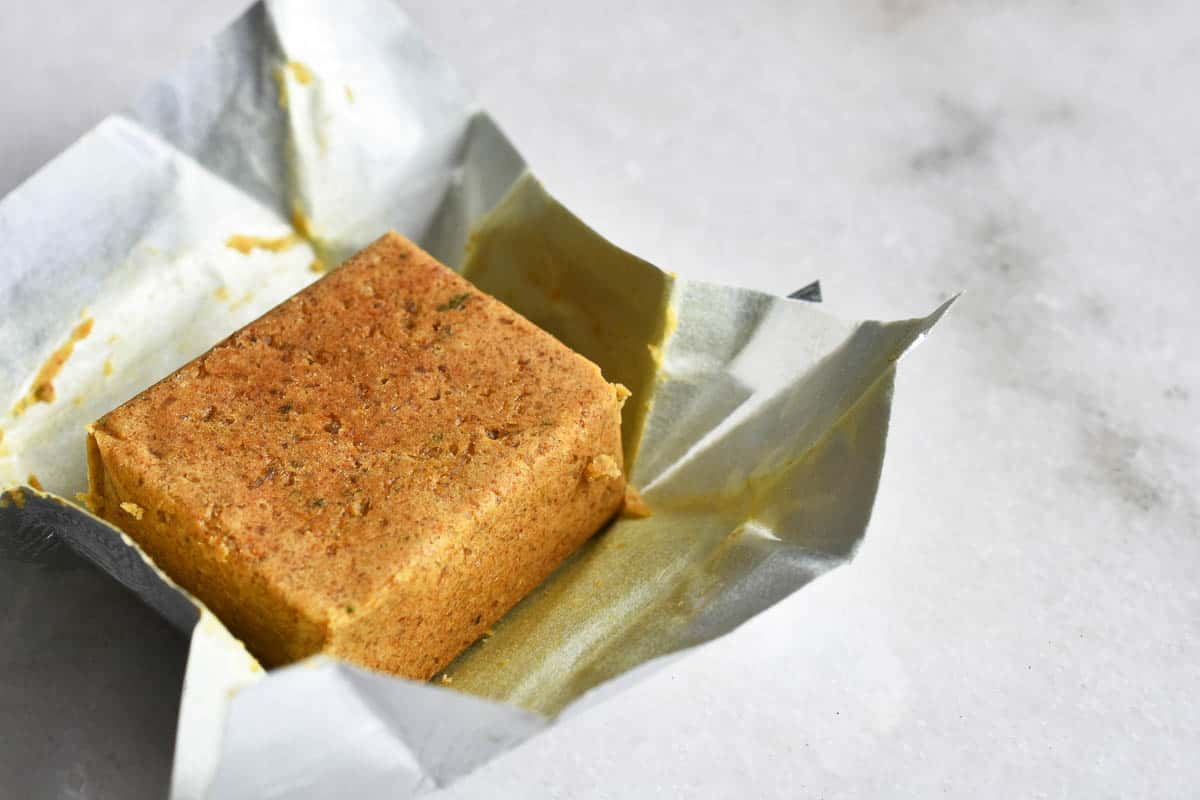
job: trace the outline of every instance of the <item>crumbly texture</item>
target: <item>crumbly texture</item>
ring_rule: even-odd
[[[620,512],[621,518],[636,519],[643,519],[652,516],[652,511],[640,494],[632,485],[627,484],[625,488],[624,501]]]
[[[408,678],[429,679],[487,629],[621,508],[624,496],[620,420],[624,389],[604,381],[599,368],[444,267],[398,234],[390,233],[325,277],[92,425],[88,441],[90,500],[98,514],[128,532],[168,574],[209,606],[268,667],[323,651]]]

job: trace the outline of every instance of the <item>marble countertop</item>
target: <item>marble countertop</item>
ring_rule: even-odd
[[[786,293],[819,276],[829,311],[849,317],[917,316],[959,289],[963,300],[900,370],[887,461],[870,531],[856,559],[722,639],[513,751],[438,795],[445,798],[590,797],[1185,796],[1200,782],[1200,362],[1189,345],[1200,340],[1200,111],[1200,7],[1183,0],[971,4],[918,0],[747,4],[491,2],[407,0],[406,10],[477,92],[554,194],[614,242],[680,274]],[[0,193],[7,190],[235,14],[241,2],[42,2],[6,9],[0,32]],[[171,716],[131,678],[103,686],[72,685],[65,699],[144,737],[133,749],[85,753],[73,773],[53,776],[73,797],[154,795],[170,755]],[[0,686],[0,713],[37,717],[30,703],[85,664],[131,661],[112,649],[152,639],[174,654],[172,635],[96,581],[86,591],[106,596],[105,629],[81,644],[80,664],[48,668],[31,655],[0,654],[23,683]],[[67,635],[89,604],[56,613],[28,575],[0,589],[9,606],[45,615],[48,635]],[[21,744],[19,760],[36,766],[75,734],[46,731]],[[182,666],[168,654],[161,668],[138,667],[167,684]]]

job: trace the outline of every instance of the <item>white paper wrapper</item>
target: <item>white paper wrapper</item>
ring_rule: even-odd
[[[260,3],[124,115],[111,117],[0,203],[0,404],[0,488],[21,486],[34,473],[51,495],[17,488],[0,497],[0,558],[56,536],[94,561],[192,636],[176,745],[172,797],[406,797],[445,784],[541,730],[635,681],[665,657],[719,636],[851,556],[867,526],[884,450],[894,364],[941,316],[889,323],[838,322],[803,302],[680,279],[615,248],[574,218],[526,174],[520,156],[389,2]],[[321,657],[266,675],[222,625],[150,564],[130,540],[68,501],[86,488],[84,426],[312,281],[315,266],[333,264],[390,228],[400,230],[602,366],[608,377],[635,386],[625,444],[638,453],[630,477],[656,511],[649,520],[622,520],[611,526],[447,670],[451,687],[407,682]],[[227,243],[237,234],[269,245],[242,252]],[[42,367],[58,353],[60,369]]]

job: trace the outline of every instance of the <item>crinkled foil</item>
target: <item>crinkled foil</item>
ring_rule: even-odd
[[[522,158],[391,4],[380,0],[260,3],[123,114],[109,118],[0,203],[0,432],[0,558],[35,559],[59,542],[90,558],[192,637],[177,736],[172,797],[261,797],[287,793],[410,796],[443,785],[580,708],[628,685],[667,656],[718,637],[852,556],[867,527],[884,453],[895,363],[941,316],[886,323],[836,321],[808,303],[679,278],[617,248],[576,219],[526,173]],[[655,512],[650,518],[617,520],[449,667],[439,683],[419,685],[320,657],[266,675],[217,620],[160,572],[127,537],[87,513],[73,499],[86,488],[84,426],[284,299],[390,227],[402,232],[601,366],[606,376],[633,389],[623,424],[631,478]]]

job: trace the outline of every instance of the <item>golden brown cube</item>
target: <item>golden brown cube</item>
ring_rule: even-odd
[[[100,515],[128,532],[170,576],[209,606],[268,667],[324,651],[374,668],[421,680],[435,674],[542,580],[619,509],[624,493],[619,413],[625,390],[604,380],[598,367],[443,266],[398,234],[390,233],[317,282],[96,422],[89,431],[88,450],[92,505]]]

